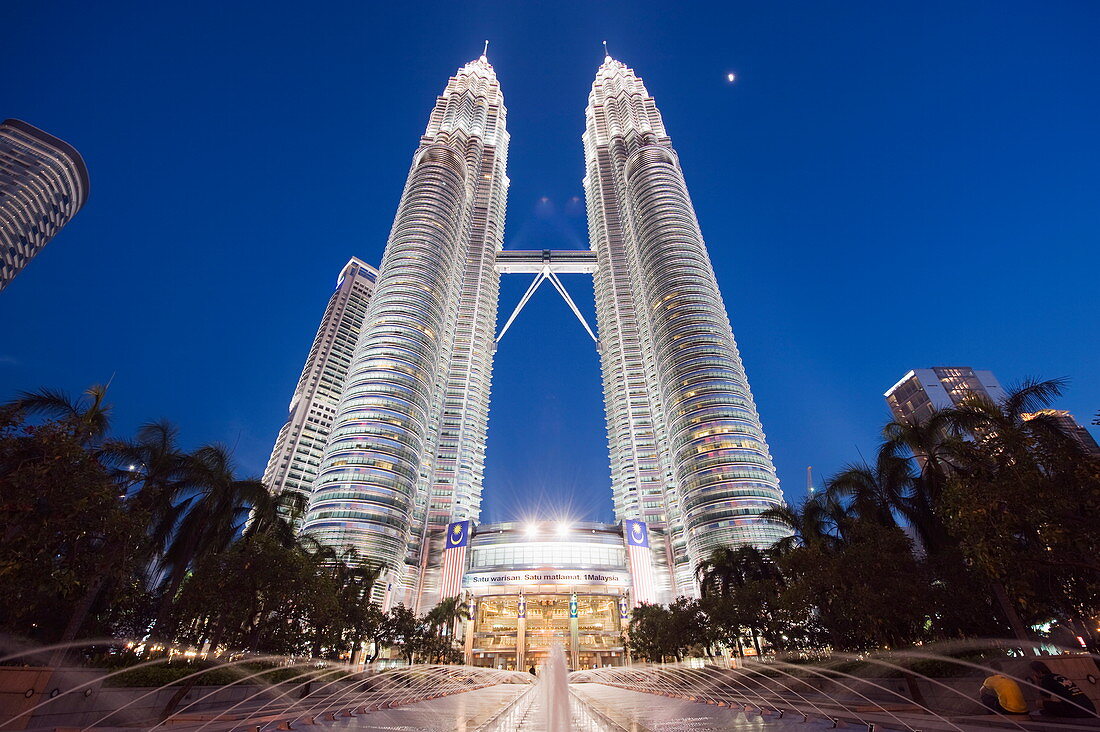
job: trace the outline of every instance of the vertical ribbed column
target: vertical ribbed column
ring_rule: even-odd
[[[434,144],[417,152],[385,252],[374,297],[371,302],[304,523],[302,531],[335,548],[354,547],[361,557],[399,570],[410,528],[418,468],[428,434],[429,412],[444,343],[447,305],[454,293],[465,192],[465,161],[450,147]]]
[[[480,500],[498,287],[494,255],[502,247],[508,140],[502,94],[492,67],[484,56],[460,68],[436,102],[411,170],[381,266],[380,273],[314,490],[303,531],[340,550],[349,545],[364,559],[390,567],[391,600],[416,605],[424,585],[438,580],[429,571],[438,555],[431,531],[453,520],[476,519]]]
[[[677,591],[690,591],[695,565],[715,547],[750,544],[765,547],[789,532],[784,526],[759,518],[762,511],[782,503],[782,496],[722,300],[677,159],[654,101],[633,71],[608,56],[599,70],[590,96],[584,140],[588,171],[585,183],[593,248],[597,251],[596,297],[601,337],[613,486],[618,519],[641,517],[668,531]],[[662,494],[641,484],[644,468]]]
[[[451,521],[478,520],[484,469],[494,341],[499,291],[499,274],[495,269],[496,253],[502,249],[508,182],[506,168],[509,138],[506,129],[507,113],[496,74],[484,56],[468,65],[452,81],[426,132],[426,137],[461,143],[468,172],[468,211],[460,252],[460,279],[452,305],[447,349],[433,414],[434,435],[422,471],[417,497],[416,530],[406,556],[411,570],[409,587],[417,592],[410,600],[418,608],[428,608],[438,601],[444,534]]]
[[[639,263],[643,277],[661,391],[665,398],[669,440],[693,561],[697,562],[715,547],[744,544],[767,545],[787,534],[783,527],[755,518],[762,511],[781,504],[778,482],[709,257],[674,153],[668,148],[655,145],[642,148],[631,155],[626,164],[627,188],[636,216]]]

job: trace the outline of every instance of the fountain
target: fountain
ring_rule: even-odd
[[[526,673],[465,666],[418,665],[363,671],[331,661],[234,653],[202,663],[181,662],[181,652],[172,648],[168,656],[135,656],[132,666],[56,668],[35,664],[34,650],[0,656],[8,682],[18,682],[0,716],[0,731],[63,726],[87,730],[122,724],[147,729],[189,728],[192,732],[300,728],[304,725],[366,729],[452,730],[456,722],[479,732],[636,729],[685,730],[760,727],[811,730],[823,726],[904,732],[967,732],[978,729],[1012,732],[1052,732],[1049,722],[1041,717],[993,714],[977,703],[976,690],[983,677],[996,672],[1015,680],[1034,703],[1040,690],[1026,676],[1027,657],[1010,650],[1019,646],[981,640],[857,655],[833,652],[825,660],[783,655],[740,660],[734,665],[643,664],[569,672],[564,647],[554,644],[537,679]],[[1043,657],[1074,678],[1089,695],[1098,698],[1096,656],[1078,652]],[[159,686],[118,683],[126,673],[145,679],[160,663],[182,668]],[[37,651],[41,658],[54,657],[49,648]]]
[[[555,643],[551,649],[547,663],[543,665],[542,675],[539,682],[542,696],[546,732],[570,732],[570,698],[564,649],[560,643]]]

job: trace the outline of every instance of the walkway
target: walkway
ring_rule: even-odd
[[[608,726],[604,729],[629,730],[633,732],[708,732],[720,730],[771,730],[783,732],[800,728],[807,732],[808,728],[797,720],[783,720],[763,721],[758,717],[746,717],[741,713],[700,703],[679,700],[592,683],[571,684],[571,690],[615,726]],[[822,729],[827,725],[821,724],[815,729]]]
[[[492,722],[502,710],[510,705],[524,692],[532,688],[527,685],[502,684],[494,686],[418,703],[395,709],[376,711],[350,718],[339,718],[333,722],[324,722],[324,727],[339,729],[441,732],[473,732]]]

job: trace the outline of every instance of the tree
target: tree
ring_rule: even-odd
[[[759,639],[763,631],[781,644],[783,634],[777,625],[769,625],[774,622],[779,624],[780,618],[775,613],[778,608],[778,598],[784,586],[784,578],[772,555],[752,546],[741,546],[736,548],[722,547],[714,549],[710,556],[696,567],[696,575],[699,579],[704,597],[715,594],[728,599],[742,609],[736,615],[745,619],[752,635],[757,654],[763,654]]]
[[[904,505],[908,491],[914,482],[906,460],[884,450],[880,452],[874,465],[860,464],[850,464],[827,481],[827,497],[836,505],[845,504],[846,518],[856,518],[886,527],[898,527],[893,511]],[[842,532],[845,527],[839,526]]]
[[[79,444],[87,446],[97,444],[109,431],[112,406],[105,402],[107,385],[92,385],[78,398],[74,399],[62,390],[43,388],[35,392],[22,392],[18,398],[5,405],[5,409],[13,411],[18,415],[44,415],[65,427]]]
[[[148,549],[152,555],[150,561],[163,552],[180,517],[181,509],[177,502],[181,494],[189,487],[186,455],[177,446],[178,428],[165,420],[144,424],[139,428],[133,441],[113,440],[107,442],[102,451],[102,459],[111,469],[112,475],[119,485],[121,494],[125,496],[128,510],[144,514],[148,525]]]
[[[838,540],[833,531],[836,521],[835,506],[827,503],[824,496],[818,495],[806,499],[796,509],[785,503],[765,510],[760,517],[788,526],[791,531],[790,535],[779,540],[774,547],[777,553],[784,553],[798,546],[832,545]]]
[[[900,647],[926,638],[930,609],[927,596],[928,581],[909,540],[898,527],[884,526],[872,521],[857,519],[848,522],[845,545],[830,552],[817,547],[790,552],[779,560],[787,578],[787,587],[777,604],[786,615],[788,626],[783,632],[796,640],[787,647],[800,647],[804,643],[853,651]],[[813,614],[818,637],[799,637],[800,618]]]
[[[672,637],[672,617],[668,609],[662,606],[643,602],[632,609],[626,644],[631,653],[635,656],[657,663],[663,662],[666,657],[676,655],[676,645]]]
[[[0,416],[0,591],[5,599],[0,612],[0,626],[44,640],[66,642],[76,638],[105,585],[134,571],[133,540],[142,532],[119,498],[116,485],[93,454],[84,446],[89,433],[75,427],[68,419],[29,426],[19,419],[23,410],[7,409]]]
[[[454,659],[456,649],[454,635],[454,629],[460,620],[469,620],[471,616],[467,604],[458,597],[444,598],[423,617],[424,630],[421,648],[421,654],[426,658],[435,662],[447,662],[447,659]]]
[[[182,514],[171,541],[163,555],[162,564],[166,574],[160,608],[153,633],[163,636],[173,602],[188,569],[197,562],[226,549],[240,529],[252,506],[264,504],[270,500],[270,494],[259,480],[238,478],[230,453],[225,446],[214,444],[201,447],[187,457],[185,470],[191,493],[179,503]]]
[[[419,645],[422,634],[420,621],[414,612],[402,604],[399,604],[387,611],[391,642],[399,651],[406,662],[411,664]]]
[[[955,423],[975,437],[956,451],[957,468],[949,479],[943,502],[947,524],[967,559],[989,578],[1018,637],[1028,637],[1022,621],[1036,623],[1061,618],[1081,628],[1083,636],[1095,647],[1097,641],[1086,619],[1100,612],[1100,489],[1100,466],[1045,408],[1062,392],[1063,380],[1030,381],[1010,390],[999,402],[974,394],[950,412]]]

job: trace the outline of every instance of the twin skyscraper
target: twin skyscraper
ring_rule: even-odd
[[[389,602],[425,607],[440,599],[441,558],[448,524],[479,520],[501,272],[524,256],[503,251],[509,139],[503,95],[493,68],[484,55],[460,69],[437,100],[413,160],[378,274],[362,281],[361,295],[371,291],[343,377],[338,405],[310,420],[317,458],[300,463],[297,489],[309,495],[301,531],[334,548],[354,547],[361,559],[386,565]],[[695,594],[694,567],[716,547],[749,544],[765,547],[790,530],[759,515],[782,502],[778,481],[725,309],[676,154],[652,97],[634,71],[607,55],[597,73],[586,110],[584,183],[592,251],[558,258],[553,252],[531,253],[549,273],[558,259],[586,260],[593,275],[616,521],[640,520],[661,537],[674,594]],[[266,477],[274,487],[283,487],[290,460],[278,444]],[[319,332],[314,351],[334,342]],[[299,391],[321,381],[304,375]],[[365,275],[360,262],[352,275]]]

